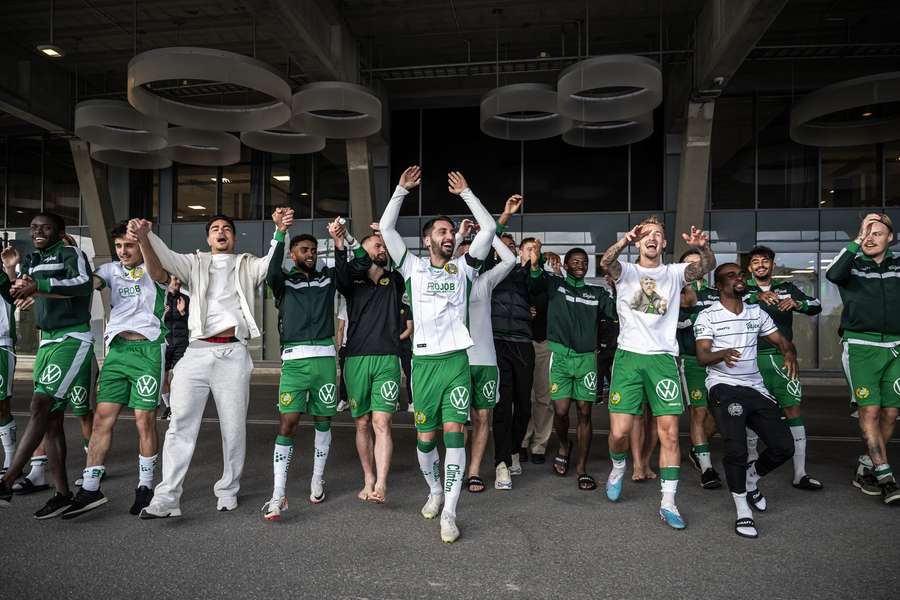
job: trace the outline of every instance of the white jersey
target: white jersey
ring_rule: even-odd
[[[7,302],[5,298],[0,297],[0,347],[4,347],[13,348],[15,341],[13,338],[15,329],[14,312],[14,306]],[[0,382],[0,389],[4,385]]]
[[[413,354],[420,356],[430,356],[468,349],[473,343],[468,327],[469,307],[469,297],[473,283],[478,275],[478,269],[472,263],[477,263],[468,254],[450,261],[442,268],[433,267],[428,258],[416,257],[407,251],[396,268],[404,277],[409,293],[414,324],[413,343]]]
[[[709,307],[700,312],[694,326],[696,340],[712,340],[712,352],[733,348],[742,354],[734,367],[729,368],[723,361],[707,367],[706,387],[710,389],[717,384],[750,387],[770,398],[772,397],[765,387],[757,362],[758,337],[766,336],[778,330],[770,316],[757,305],[744,303],[742,312],[736,315],[724,307],[721,302],[716,301]]]
[[[131,268],[126,268],[119,261],[102,264],[94,273],[110,291],[111,310],[104,337],[105,343],[107,347],[119,333],[127,331],[138,333],[149,340],[157,340],[166,333],[163,321],[167,287],[152,280],[144,264]]]
[[[491,302],[493,289],[510,273],[515,266],[515,257],[496,236],[493,245],[504,260],[482,274],[474,281],[470,297],[469,314],[469,330],[474,343],[467,351],[470,365],[497,366],[496,355],[493,337],[491,315]]]
[[[662,265],[655,268],[645,268],[636,264],[619,260],[622,271],[616,283],[616,305],[620,328],[617,347],[630,352],[644,354],[667,354],[678,355],[677,331],[681,289],[686,285],[684,272],[689,263]]]

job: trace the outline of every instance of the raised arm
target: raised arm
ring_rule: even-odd
[[[403,240],[396,228],[397,222],[402,204],[409,191],[418,186],[421,180],[421,169],[417,166],[410,166],[401,175],[399,183],[385,209],[378,226],[392,260],[399,265],[404,262],[407,249]]]
[[[716,259],[709,246],[709,237],[705,232],[692,226],[689,234],[681,234],[687,245],[698,250],[700,255],[700,261],[691,263],[685,268],[684,277],[687,282],[698,280],[715,268],[716,264]]]
[[[603,271],[607,273],[617,282],[622,274],[622,267],[618,260],[619,255],[627,246],[640,240],[646,235],[646,231],[639,225],[626,232],[624,236],[606,250],[600,260],[600,265]]]
[[[479,225],[480,229],[476,234],[470,246],[468,254],[477,260],[483,261],[488,256],[496,230],[496,223],[491,215],[471,190],[462,174],[458,172],[449,172],[448,177],[448,188],[450,192],[461,196]]]
[[[500,262],[479,276],[478,281],[486,280],[483,282],[487,290],[492,290],[512,271],[516,264],[516,257],[502,241],[495,235],[492,247],[498,254],[500,258]]]
[[[882,221],[880,215],[872,213],[865,217],[860,227],[857,237],[844,248],[840,252],[830,265],[826,271],[826,278],[836,285],[841,286],[845,285],[849,280],[851,276],[852,264],[856,256],[859,251],[863,241],[870,234],[873,223]]]
[[[132,228],[130,221],[127,236],[133,241],[137,243],[141,250],[144,264],[151,278],[156,282],[162,284],[167,284],[169,280],[169,273],[164,269],[160,263],[157,255],[150,246],[148,235],[152,230],[152,222],[142,219],[134,219],[135,224]],[[103,278],[103,283],[107,284],[103,275],[97,275],[102,271],[98,269],[94,276]]]
[[[255,281],[255,285],[260,285],[269,278],[269,268],[274,258],[275,248],[279,239],[283,242],[287,239],[287,234],[288,230],[293,223],[294,209],[280,207],[273,210],[272,219],[276,227],[267,254],[261,257],[251,256],[248,262]],[[278,262],[278,268],[281,269],[281,262]]]
[[[285,232],[276,231],[273,245],[267,266],[266,276],[265,280],[273,292],[275,298],[280,298],[283,293],[286,278],[282,266],[284,259],[285,239],[286,235]]]
[[[184,282],[189,282],[192,260],[190,255],[177,253],[169,249],[163,241],[150,230],[146,232],[146,242],[141,242],[138,233],[142,225],[142,219],[131,219],[128,226],[128,231],[138,239],[145,262],[155,260],[166,271]]]

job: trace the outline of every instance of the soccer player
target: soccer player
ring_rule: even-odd
[[[191,342],[174,370],[170,401],[172,412],[162,451],[162,477],[154,492],[153,501],[139,513],[142,520],[181,516],[180,500],[186,475],[196,444],[206,404],[210,395],[214,398],[221,432],[223,455],[223,474],[214,486],[218,511],[235,511],[246,450],[246,418],[249,400],[249,383],[253,364],[246,347],[247,340],[261,336],[254,317],[257,290],[264,280],[275,245],[274,239],[265,258],[235,251],[236,230],[232,219],[224,215],[215,215],[205,225],[210,252],[183,254],[173,252],[152,232],[146,220],[130,220],[129,232],[136,236],[143,256],[148,263],[157,259],[162,268],[183,282],[191,292],[192,305],[188,319]],[[277,208],[272,216],[276,226],[280,224],[284,211]],[[275,232],[275,239],[283,238],[283,232]]]
[[[17,250],[11,245],[3,249],[0,255],[2,262],[2,271],[0,271],[0,439],[2,443],[4,458],[0,472],[0,477],[7,472],[16,450],[16,423],[11,413],[10,404],[13,388],[15,364],[15,345],[16,339],[14,309],[15,300],[9,294],[12,283],[17,277],[16,269],[20,261],[20,256]]]
[[[23,258],[20,276],[11,287],[10,294],[13,299],[25,299],[36,295],[36,325],[41,331],[41,342],[34,363],[34,392],[31,404],[31,416],[9,469],[0,481],[0,506],[8,506],[12,493],[11,485],[44,436],[50,471],[57,492],[34,516],[38,519],[52,518],[66,510],[73,503],[65,467],[66,447],[63,420],[66,405],[70,402],[86,406],[93,358],[93,336],[90,330],[90,308],[93,291],[90,263],[80,248],[64,245],[65,221],[54,213],[39,213],[31,220],[30,229],[35,251]],[[80,390],[76,398],[71,395],[76,387]]]
[[[597,391],[596,351],[600,315],[610,319],[616,319],[614,300],[604,288],[587,284],[584,279],[588,269],[588,255],[583,248],[571,248],[563,259],[566,276],[550,275],[541,267],[536,249],[532,249],[530,260],[531,276],[530,281],[533,294],[546,294],[548,299],[547,334],[551,354],[549,371],[550,392],[555,408],[554,426],[561,445],[552,465],[558,476],[566,476],[573,449],[568,437],[570,405],[573,399],[576,403],[577,419],[576,433],[578,452],[576,470],[578,489],[588,491],[596,489],[596,480],[586,472],[592,435],[591,414]]]
[[[324,474],[332,439],[331,420],[337,413],[338,400],[334,319],[335,273],[333,268],[317,269],[318,240],[310,234],[301,234],[290,238],[290,256],[295,266],[288,272],[283,271],[286,232],[293,221],[293,211],[287,208],[277,230],[273,257],[268,269],[266,280],[273,293],[279,312],[279,328],[282,350],[282,367],[278,393],[279,427],[273,454],[274,484],[272,498],[263,506],[264,520],[277,522],[288,505],[286,493],[287,474],[293,454],[293,438],[302,412],[312,416],[315,431],[313,473],[311,480],[309,501],[315,505],[325,500],[325,485]]]
[[[715,421],[708,409],[708,394],[706,386],[707,369],[697,362],[694,334],[694,323],[700,311],[712,305],[718,298],[718,291],[708,286],[704,277],[687,284],[681,292],[677,337],[679,349],[682,383],[688,398],[690,409],[690,434],[692,445],[689,455],[691,463],[701,475],[701,486],[705,489],[715,489],[721,487],[721,479],[712,465],[708,439],[715,429]],[[679,262],[697,263],[702,258],[697,250],[691,249],[682,255]]]
[[[456,510],[466,465],[463,429],[469,415],[471,392],[469,363],[466,351],[473,343],[467,325],[469,294],[480,265],[490,250],[496,227],[494,220],[471,190],[461,172],[448,173],[448,190],[463,199],[480,227],[467,253],[456,259],[452,258],[455,246],[455,224],[449,217],[440,216],[428,221],[423,228],[422,239],[429,256],[417,257],[409,252],[396,227],[403,200],[411,189],[419,185],[421,173],[418,166],[405,169],[379,223],[389,253],[394,259],[408,289],[414,323],[414,352],[412,382],[414,392],[417,433],[417,453],[421,470],[429,487],[429,496],[420,513],[427,519],[434,519],[444,503],[440,521],[442,541],[450,544],[459,538],[459,530],[456,521]],[[436,447],[436,431],[442,427],[445,446],[444,487],[441,487],[440,462]]]
[[[807,295],[789,281],[775,281],[772,277],[775,261],[775,252],[763,245],[750,250],[748,270],[751,277],[747,283],[747,302],[759,303],[763,310],[768,313],[783,336],[792,342],[793,336],[793,316],[795,311],[812,317],[822,312],[820,301]],[[761,340],[759,351],[759,366],[765,386],[777,399],[793,435],[795,450],[793,456],[794,475],[792,484],[795,488],[814,491],[822,489],[822,483],[806,474],[806,433],[800,409],[802,392],[799,380],[788,378],[783,365],[783,358],[776,348],[765,340]],[[751,460],[756,456],[757,437],[750,430],[748,434],[748,443]]]
[[[94,273],[93,280],[95,289],[109,288],[111,310],[104,337],[107,351],[97,386],[97,404],[81,489],[76,493],[73,503],[62,515],[62,519],[70,519],[105,504],[108,500],[100,490],[101,477],[105,470],[105,459],[112,442],[112,430],[122,409],[126,405],[133,409],[139,442],[138,481],[130,514],[137,515],[151,501],[154,474],[158,456],[158,439],[156,429],[156,415],[164,374],[165,338],[167,331],[162,321],[169,275],[153,257],[145,261],[135,237],[128,233],[127,222],[121,222],[110,233],[119,260],[101,265]],[[149,222],[143,220],[142,226],[149,231]]]
[[[610,422],[609,449],[612,467],[606,486],[607,498],[616,502],[621,494],[629,433],[634,415],[643,414],[642,404],[647,401],[656,420],[660,443],[660,474],[662,497],[659,513],[661,519],[674,529],[683,529],[686,525],[674,503],[680,472],[680,453],[678,441],[678,417],[684,410],[676,356],[678,352],[677,336],[678,310],[681,290],[687,283],[701,278],[715,266],[715,258],[709,247],[708,235],[692,226],[690,234],[681,234],[687,244],[702,253],[698,263],[663,264],[662,259],[667,243],[664,224],[653,216],[638,224],[604,253],[600,264],[615,280],[617,292],[616,306],[620,324],[620,330],[609,396]],[[631,243],[638,245],[639,258],[636,264],[618,260],[619,254]]]
[[[721,298],[698,314],[695,324],[697,363],[708,368],[707,385],[715,419],[724,441],[725,453],[723,460],[728,484],[737,512],[735,531],[741,537],[756,538],[758,534],[749,504],[762,513],[767,509],[767,503],[757,484],[760,478],[790,459],[794,450],[789,429],[782,420],[777,402],[765,385],[757,360],[758,338],[763,338],[780,350],[786,375],[796,380],[798,372],[794,345],[779,330],[769,315],[757,305],[744,303],[742,299],[748,288],[739,265],[727,262],[716,269],[715,282]],[[766,445],[766,450],[748,465],[747,430],[754,430]]]
[[[855,240],[839,253],[826,272],[827,279],[839,287],[843,305],[841,320],[844,371],[854,399],[858,405],[859,425],[867,447],[867,455],[861,455],[853,484],[864,493],[871,495],[881,494],[886,504],[900,503],[900,491],[888,462],[886,444],[892,436],[900,405],[900,315],[895,304],[900,295],[900,260],[888,248],[894,237],[893,223],[888,215],[872,213],[865,217]]]

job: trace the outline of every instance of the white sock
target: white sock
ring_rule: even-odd
[[[677,479],[661,479],[661,490],[662,494],[661,507],[671,509],[675,509],[675,497],[677,489],[678,481]]]
[[[456,508],[462,487],[462,482],[464,475],[466,464],[466,453],[465,448],[446,448],[445,456],[444,479],[444,490],[445,500],[442,517],[446,516],[455,519],[456,515]]]
[[[102,476],[105,471],[105,465],[96,465],[94,466],[89,466],[83,470],[83,479],[82,488],[86,491],[98,491],[100,487],[100,483]]]
[[[8,424],[0,426],[0,442],[2,442],[4,453],[4,458],[3,467],[8,469],[16,449],[16,434],[17,432],[15,420],[11,420]]]
[[[27,477],[32,484],[37,485],[45,485],[46,483],[44,472],[48,461],[47,455],[41,455],[39,456],[33,456],[30,461],[31,468]]]
[[[746,475],[746,489],[749,493],[757,490],[757,483],[761,477],[756,470],[756,466],[755,462],[751,463],[747,470]]]
[[[806,474],[805,470],[806,448],[806,440],[805,425],[799,425],[789,426],[794,440],[794,454],[793,458],[794,474],[794,483],[798,483]]]
[[[862,475],[865,469],[872,471],[874,470],[874,464],[871,459],[867,454],[863,454],[859,456],[858,463],[857,473]]]
[[[757,448],[759,438],[755,431],[748,428],[746,430],[747,438],[748,458],[748,462],[753,462],[757,460],[759,456]]]
[[[443,490],[441,481],[440,458],[436,447],[425,453],[417,447],[417,455],[421,471],[429,487],[429,493],[434,496],[439,496],[443,494]]]
[[[167,392],[165,393],[161,393],[161,399],[164,405],[164,406],[168,407],[170,406],[169,399],[169,393]]]
[[[613,458],[611,459],[612,465],[612,469],[608,477],[609,483],[614,484],[618,483],[623,477],[625,473],[627,464],[627,459],[623,458],[620,460]]]
[[[155,469],[158,459],[158,453],[150,457],[146,457],[139,454],[139,479],[138,486],[144,486],[152,489],[153,485]]]
[[[752,519],[753,515],[746,498],[746,493],[731,493],[735,504],[737,515],[737,519],[741,519],[748,518]]]
[[[293,445],[285,445],[276,443],[274,447],[273,458],[274,485],[273,494],[273,498],[279,498],[286,495],[286,485],[288,472],[293,454]]]
[[[711,455],[709,451],[705,452],[698,452],[697,455],[701,467],[701,471],[704,472],[707,470],[712,468],[711,459]]]
[[[315,430],[315,440],[314,445],[315,449],[313,471],[313,480],[323,480],[324,476],[325,468],[330,449],[332,435],[330,429],[326,431]]]

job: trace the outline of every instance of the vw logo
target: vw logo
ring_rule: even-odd
[[[496,381],[492,380],[485,382],[482,388],[482,393],[485,398],[490,400],[494,399],[496,391]]]
[[[799,380],[795,379],[792,379],[788,381],[786,388],[788,393],[792,396],[799,398],[801,395],[801,385]]]
[[[893,389],[896,394],[900,395],[900,377],[893,382]]]
[[[456,386],[450,393],[450,400],[453,407],[459,410],[467,409],[469,405],[469,390],[463,386]]]
[[[61,376],[61,370],[59,366],[55,364],[48,364],[40,376],[39,381],[41,384],[48,385],[56,382]]]
[[[335,384],[329,383],[320,387],[318,393],[318,397],[321,402],[327,406],[335,405]]]
[[[137,390],[140,395],[146,397],[152,396],[156,391],[158,387],[158,382],[156,378],[150,375],[144,375],[137,379],[136,386]]]
[[[5,381],[3,376],[1,374],[0,377],[0,389],[4,388],[4,385]]]
[[[70,391],[68,396],[71,403],[75,406],[82,406],[86,401],[87,391],[84,387],[80,386],[73,386]]]
[[[656,386],[655,390],[659,398],[663,401],[671,404],[679,396],[679,386],[674,380],[666,378],[659,381]]]
[[[382,384],[380,390],[382,397],[386,400],[392,402],[396,401],[398,396],[399,388],[397,382],[393,381],[387,381]]]
[[[584,375],[583,382],[584,386],[586,387],[588,391],[596,391],[596,372],[592,371]]]

